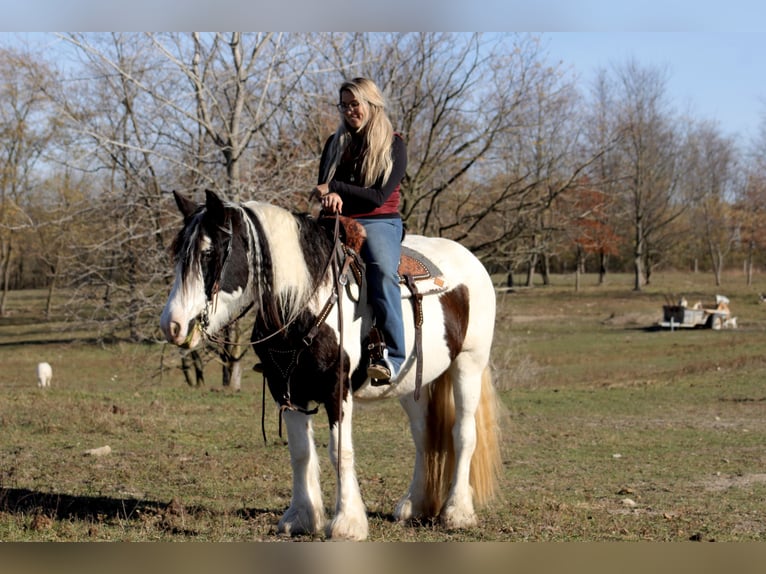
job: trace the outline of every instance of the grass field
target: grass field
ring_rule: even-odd
[[[766,539],[766,390],[765,386],[766,308],[757,295],[766,289],[766,276],[750,288],[738,274],[724,277],[724,287],[714,288],[711,275],[655,274],[654,284],[638,294],[630,290],[630,277],[610,275],[605,285],[595,286],[589,276],[576,294],[571,276],[556,277],[553,285],[500,294],[493,362],[495,380],[507,412],[503,424],[504,473],[501,498],[480,511],[480,526],[462,531],[445,531],[436,524],[400,524],[392,521],[392,508],[410,481],[413,451],[406,417],[396,401],[360,405],[354,418],[359,479],[370,519],[370,541],[745,541]],[[206,371],[207,387],[193,390],[184,383],[176,350],[160,345],[91,342],[86,328],[74,333],[55,320],[42,321],[43,293],[23,292],[9,295],[10,317],[0,319],[0,538],[4,541],[230,541],[282,540],[275,532],[276,521],[289,503],[291,484],[287,448],[279,433],[277,413],[269,400],[265,412],[266,443],[261,433],[261,379],[248,369],[240,393],[221,389],[218,365],[210,362]],[[663,331],[654,328],[667,295],[711,301],[718,292],[729,296],[739,329]],[[326,452],[327,423],[320,415],[315,426],[322,462],[325,502],[329,516],[334,502],[334,484]],[[53,364],[53,387],[44,391],[36,388],[35,366],[40,359]],[[112,453],[101,457],[84,455],[87,450],[109,445]]]

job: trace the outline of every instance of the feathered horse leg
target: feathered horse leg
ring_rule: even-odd
[[[286,410],[283,415],[287,433],[293,477],[292,497],[290,505],[278,523],[278,532],[290,535],[320,533],[325,521],[324,510],[320,485],[319,463],[314,441],[312,415]]]
[[[363,540],[367,538],[368,532],[368,523],[365,507],[361,495],[355,468],[354,449],[352,439],[352,410],[353,402],[352,395],[348,394],[343,403],[343,413],[342,422],[333,424],[330,435],[329,454],[337,474],[336,479],[336,501],[335,516],[328,526],[327,535],[333,538],[355,540]]]

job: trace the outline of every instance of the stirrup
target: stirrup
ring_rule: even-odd
[[[383,358],[379,360],[371,362],[367,369],[367,374],[371,381],[371,386],[381,386],[393,383],[399,375],[399,372],[395,369],[393,364],[388,358],[387,349]]]
[[[367,375],[371,380],[371,384],[374,386],[380,386],[390,384],[392,376],[391,370],[384,364],[380,363],[373,363],[368,366],[367,371]]]
[[[381,332],[376,327],[372,327],[369,333],[367,349],[369,354],[370,364],[374,364],[383,360],[387,357],[387,348]]]
[[[388,357],[388,350],[381,332],[375,326],[370,330],[367,348],[369,355],[369,364],[367,368],[367,375],[373,386],[381,386],[390,384],[397,375],[393,366]]]

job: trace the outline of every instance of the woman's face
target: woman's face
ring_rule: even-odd
[[[367,107],[364,102],[359,101],[349,90],[343,90],[340,95],[340,110],[348,126],[354,131],[358,131],[366,122],[368,111]]]

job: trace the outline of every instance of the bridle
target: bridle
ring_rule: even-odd
[[[220,283],[222,274],[232,250],[232,244],[233,230],[231,220],[227,218],[227,227],[223,227],[219,226],[219,230],[227,237],[226,244],[226,248],[219,264],[216,266],[217,270],[216,275],[208,292],[207,286],[205,286],[205,305],[202,312],[198,316],[183,343],[189,345],[195,333],[199,331],[203,337],[210,341],[221,345],[232,344],[238,344],[237,342],[224,339],[214,334],[208,333],[207,329],[210,323],[211,304],[212,306],[212,313],[216,312],[218,300],[218,295],[220,291]],[[252,307],[255,302],[251,302],[233,319],[227,324],[224,328],[234,323],[243,317]]]
[[[357,259],[355,253],[344,246],[340,239],[340,217],[336,214],[334,218],[334,227],[332,245],[319,277],[310,295],[305,300],[302,307],[286,322],[277,329],[257,339],[250,341],[250,347],[262,344],[287,331],[313,300],[323,284],[328,272],[332,267],[333,281],[333,288],[308,332],[300,339],[303,346],[293,352],[297,354],[310,347],[348,283],[348,274],[352,265]],[[187,337],[189,342],[196,331],[200,331],[207,341],[220,345],[239,345],[239,341],[232,341],[217,334],[208,332],[211,309],[215,313],[220,286],[221,277],[232,249],[232,228],[230,220],[227,228],[218,228],[228,237],[227,246],[210,289],[206,294],[205,306]],[[282,375],[285,379],[286,395],[279,400],[281,411],[293,410],[311,414],[317,413],[317,409],[307,409],[293,404],[290,399],[290,380],[292,368]],[[344,333],[343,324],[342,305],[338,305],[339,354],[338,359],[338,385],[343,379],[343,339]],[[240,319],[254,306],[254,300],[241,310],[239,314],[220,330],[222,330]],[[342,402],[343,394],[338,392],[338,414],[342,419]],[[264,382],[263,400],[265,401],[266,376]],[[290,364],[297,364],[297,359]],[[263,433],[266,440],[264,427]]]
[[[347,283],[347,273],[355,257],[344,248],[340,239],[340,228],[339,217],[336,213],[334,219],[333,246],[319,276],[323,280],[331,266],[336,265],[339,258],[343,256],[344,262],[339,272],[335,275],[338,285],[335,285],[318,316],[317,320],[307,334],[302,340],[306,346],[310,346],[329,313],[340,296],[338,286],[344,287]],[[220,279],[231,250],[231,221],[228,229],[220,228],[228,237],[227,247],[210,290],[210,295],[206,294],[205,306],[194,326],[187,337],[187,341],[191,340],[192,335],[197,329],[210,342],[223,345],[238,343],[208,332],[210,309],[215,313],[220,285]],[[294,313],[291,319],[274,331],[258,339],[249,341],[251,346],[265,342],[287,331],[290,326],[296,321],[314,298],[324,282],[320,279],[316,283],[311,293],[305,300],[298,312]],[[221,330],[231,325],[243,317],[253,306],[255,302],[251,302],[233,319],[228,322]]]
[[[328,271],[332,268],[333,280],[331,292],[309,331],[301,339],[302,347],[289,351],[295,354],[286,373],[282,373],[285,385],[285,395],[278,400],[280,404],[280,426],[279,433],[281,437],[282,414],[286,410],[314,414],[318,411],[318,407],[310,410],[293,404],[290,399],[290,381],[293,369],[297,364],[297,356],[311,346],[321,327],[326,321],[334,305],[339,302],[342,292],[348,283],[348,272],[354,262],[358,261],[357,256],[353,251],[344,246],[340,239],[340,215],[335,213],[332,245],[319,279],[316,283],[310,296],[306,298],[300,310],[293,314],[292,318],[274,331],[258,339],[249,341],[252,347],[264,343],[284,332],[297,320],[315,297],[323,283]],[[187,338],[189,341],[196,330],[200,330],[203,336],[209,341],[222,345],[238,343],[207,332],[210,322],[210,310],[215,313],[220,287],[221,276],[232,249],[232,227],[230,219],[227,228],[220,228],[228,238],[226,249],[208,295],[206,287],[206,295],[205,307]],[[342,433],[340,427],[343,417],[343,406],[344,394],[341,388],[344,382],[344,348],[343,305],[338,303],[338,340],[337,377],[338,453],[342,452]],[[267,378],[263,372],[262,407],[262,415],[261,419],[264,442],[267,441],[265,429],[265,402]],[[231,325],[245,315],[255,305],[253,300],[226,326]],[[341,476],[341,454],[337,458],[337,473]]]

